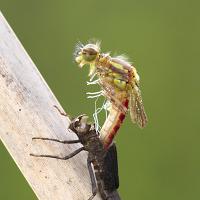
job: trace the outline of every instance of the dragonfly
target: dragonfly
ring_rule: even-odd
[[[88,65],[89,67],[89,73],[90,81],[86,83],[89,85],[96,84],[100,85],[101,91],[92,93],[90,91],[86,94],[92,95],[87,98],[97,98],[101,96],[105,97],[107,102],[106,105],[108,106],[102,105],[109,113],[100,131],[100,138],[103,143],[105,148],[109,148],[112,143],[113,139],[124,120],[127,112],[129,109],[132,122],[137,124],[141,128],[145,127],[147,123],[147,115],[146,115],[142,99],[141,92],[139,84],[140,78],[135,67],[123,56],[118,56],[114,57],[110,56],[110,53],[101,53],[100,42],[96,42],[89,42],[88,44],[84,45],[80,42],[76,45],[74,54],[76,63],[77,63],[81,69],[83,66]],[[96,117],[99,110],[97,109],[93,115],[96,122]],[[95,76],[98,79],[93,80]]]
[[[117,151],[115,143],[112,144],[109,149],[105,149],[102,142],[99,137],[99,133],[96,132],[95,125],[88,122],[88,116],[82,114],[72,119],[68,129],[72,131],[77,135],[78,139],[76,140],[62,140],[50,138],[37,137],[31,138],[34,140],[45,140],[57,142],[65,144],[70,144],[81,143],[83,146],[68,155],[63,157],[59,156],[42,154],[35,154],[31,153],[30,155],[36,157],[45,157],[58,159],[63,160],[67,160],[73,157],[78,154],[82,151],[88,151],[87,165],[91,181],[92,189],[92,194],[88,200],[92,200],[96,195],[99,190],[100,195],[103,200],[120,200],[117,190],[119,186],[118,166],[117,155]],[[61,115],[67,116],[66,114],[60,111],[56,105],[55,107],[57,108]]]

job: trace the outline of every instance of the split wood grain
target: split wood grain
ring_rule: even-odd
[[[0,12],[0,138],[38,198],[41,200],[87,200],[91,194],[91,186],[89,176],[86,165],[87,156],[86,152],[82,152],[73,158],[65,161],[46,158],[37,158],[29,156],[30,153],[40,153],[58,155],[66,155],[81,146],[77,144],[66,145],[45,141],[32,141],[32,137],[46,137],[60,139],[76,139],[75,134],[66,130],[71,120],[60,115],[54,107],[55,104],[62,110],[61,106],[50,89],[12,30]],[[97,200],[101,198],[98,195],[93,199]],[[0,158],[1,162],[4,159]]]

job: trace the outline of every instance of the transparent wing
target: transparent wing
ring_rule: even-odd
[[[141,93],[138,87],[136,86],[137,88],[132,90],[130,98],[130,113],[131,119],[133,123],[137,123],[141,128],[145,127],[145,126],[147,123],[147,118],[142,101]]]

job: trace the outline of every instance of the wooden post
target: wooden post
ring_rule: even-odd
[[[58,155],[66,155],[81,146],[77,144],[66,145],[45,141],[32,141],[32,137],[45,137],[61,139],[76,139],[75,134],[67,130],[70,120],[60,115],[53,106],[56,105],[62,110],[60,105],[30,58],[1,13],[0,14],[0,138],[37,196],[41,200],[87,200],[91,195],[91,186],[86,163],[87,156],[85,152],[81,152],[80,154],[69,160],[64,161],[60,160],[45,158],[37,158],[29,156],[30,153],[40,153]],[[101,199],[98,195],[94,199]]]

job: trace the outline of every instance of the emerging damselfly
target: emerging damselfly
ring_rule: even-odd
[[[139,76],[135,68],[122,56],[115,57],[111,57],[109,53],[100,53],[100,42],[94,43],[89,43],[85,45],[78,43],[76,47],[75,54],[75,60],[81,68],[85,65],[89,65],[90,69],[89,72],[90,80],[87,84],[89,85],[94,84],[99,84],[102,90],[98,92],[88,93],[89,94],[88,98],[97,98],[100,96],[104,96],[108,102],[101,108],[95,110],[94,117],[95,123],[98,129],[98,120],[97,116],[98,112],[104,108],[110,112],[102,127],[100,130],[100,137],[103,143],[105,148],[108,148],[112,142],[114,137],[121,125],[124,119],[128,109],[130,109],[130,115],[133,123],[137,123],[142,129],[146,125],[147,119],[142,101],[141,92],[139,88]],[[93,80],[96,75],[97,79],[93,81]]]
[[[82,151],[88,151],[87,165],[91,181],[92,189],[92,196],[87,200],[92,200],[99,190],[99,192],[103,200],[121,200],[117,192],[119,185],[118,171],[117,152],[115,144],[113,143],[108,150],[105,149],[102,142],[99,137],[99,134],[96,132],[95,125],[87,122],[88,118],[86,115],[81,115],[71,120],[70,124],[69,129],[73,131],[77,135],[78,139],[76,140],[71,140],[65,141],[67,140],[62,141],[57,139],[37,137],[33,138],[33,140],[46,140],[53,141],[65,144],[81,143],[84,146],[74,151],[68,155],[63,157],[52,155],[34,154],[30,154],[31,156],[38,157],[46,157],[64,160],[71,158],[76,155]],[[56,107],[61,114],[66,116],[66,114],[62,112]]]

